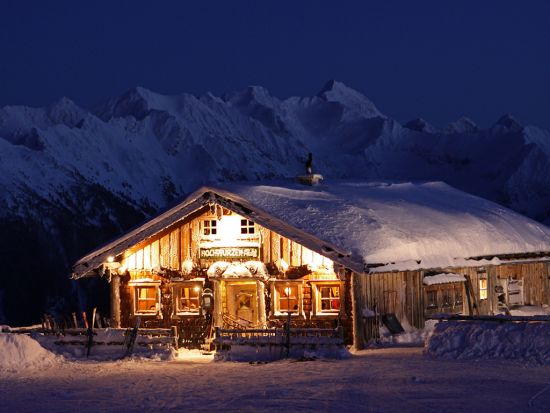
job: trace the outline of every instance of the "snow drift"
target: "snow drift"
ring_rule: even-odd
[[[36,370],[54,366],[62,360],[62,358],[52,353],[41,346],[37,341],[26,335],[20,334],[0,333],[0,371],[16,372],[23,369],[32,369]]]
[[[439,323],[428,341],[425,352],[429,356],[437,358],[464,360],[489,359],[497,359],[514,360],[536,365],[550,365],[550,323],[499,322],[468,322],[448,321]]]

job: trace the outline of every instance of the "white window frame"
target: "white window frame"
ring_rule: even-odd
[[[331,316],[335,316],[339,315],[341,311],[343,311],[344,302],[343,301],[344,286],[342,282],[337,280],[330,280],[332,281],[315,282],[311,282],[312,288],[312,295],[313,303],[312,301],[313,315],[316,316],[322,317]],[[320,288],[327,287],[334,287],[339,286],[339,310],[322,310],[321,301]]]
[[[200,222],[200,233],[202,238],[208,238],[206,239],[216,238],[219,236],[218,231],[219,229],[217,223],[218,220],[215,218],[203,218]],[[208,231],[208,234],[205,233]]]
[[[278,288],[295,287],[297,288],[297,292],[298,308],[296,311],[291,311],[291,317],[295,317],[303,315],[303,286],[302,282],[276,281],[272,282],[271,291],[272,314],[277,317],[288,316],[288,311],[280,309],[280,301],[281,297]]]
[[[240,222],[240,237],[243,238],[252,238],[257,236],[257,228],[255,223],[251,220],[247,218],[243,217],[241,217]],[[243,233],[243,229],[247,231]],[[243,221],[245,221],[244,225]]]

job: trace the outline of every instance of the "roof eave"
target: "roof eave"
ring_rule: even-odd
[[[138,243],[153,236],[168,226],[184,219],[192,213],[209,204],[217,203],[226,208],[253,221],[310,249],[355,272],[364,272],[364,264],[353,259],[352,254],[343,250],[308,233],[292,226],[249,203],[242,198],[230,192],[211,187],[202,187],[190,195],[179,204],[124,235],[93,251],[80,259],[74,264],[71,278],[76,279],[82,278],[107,261],[108,256],[116,256]]]

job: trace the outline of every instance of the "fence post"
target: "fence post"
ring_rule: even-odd
[[[288,311],[288,317],[287,322],[285,328],[286,338],[285,342],[286,348],[286,357],[288,358],[290,354],[290,333],[291,317],[291,313],[292,312]]]
[[[178,349],[179,345],[178,330],[177,326],[171,326],[172,334],[174,338],[175,349]]]

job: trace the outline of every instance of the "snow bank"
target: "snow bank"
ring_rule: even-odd
[[[516,360],[530,364],[545,365],[550,365],[550,323],[529,323],[467,322],[449,321],[439,323],[428,341],[425,353],[430,356],[437,358],[465,360],[480,359],[497,359]]]
[[[15,372],[24,369],[41,369],[53,366],[61,361],[61,357],[55,355],[41,346],[38,342],[26,335],[18,334],[0,333],[0,371],[10,371]]]
[[[418,329],[412,326],[403,319],[402,326],[405,332],[397,334],[391,334],[387,327],[381,324],[379,330],[379,337],[369,343],[369,347],[373,348],[382,347],[390,347],[397,346],[395,347],[412,346],[424,346],[426,342],[434,331],[435,325],[439,322],[436,320],[426,320],[424,329]]]
[[[521,306],[510,309],[510,314],[513,316],[545,316],[550,315],[550,308],[547,306],[539,307],[541,306]]]

